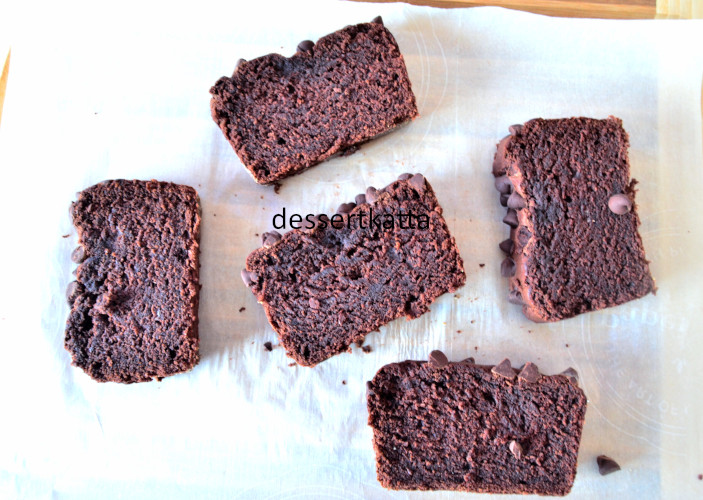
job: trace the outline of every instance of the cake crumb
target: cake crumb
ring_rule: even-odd
[[[471,320],[470,322],[471,324],[475,324],[475,321],[477,320]]]
[[[564,347],[569,348],[569,344],[568,343],[564,345],[566,346]]]
[[[479,267],[483,268],[485,265],[485,263],[479,263]]]
[[[239,313],[240,313],[246,310],[246,307],[240,307],[239,309]]]
[[[461,334],[462,332],[462,330],[457,330],[457,334]]]
[[[272,343],[267,341],[267,342],[264,343],[264,347],[267,351],[271,352],[273,348]]]
[[[275,194],[279,194],[282,184],[279,182],[274,182],[273,184],[274,188],[274,192]]]
[[[213,216],[216,217],[216,213],[213,213]]]
[[[293,362],[288,364],[289,367],[292,367],[298,364],[295,362]]]
[[[365,339],[362,339],[355,341],[356,346],[360,348],[362,347]]]
[[[363,352],[368,354],[368,353],[372,352],[372,347],[367,345],[368,346],[364,346],[361,348]]]
[[[698,480],[703,480],[703,474],[700,474],[697,476]]]
[[[454,298],[458,299],[462,296],[460,294],[454,294]]]
[[[477,346],[474,347],[475,351],[478,351],[479,347]]]
[[[346,385],[346,380],[342,380],[342,384],[345,385]]]
[[[64,234],[66,235],[62,235],[62,238],[67,238],[71,235],[69,234]]]

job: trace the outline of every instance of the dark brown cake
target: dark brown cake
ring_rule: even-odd
[[[276,232],[263,234],[264,246],[248,255],[242,277],[261,304],[288,355],[304,366],[312,366],[336,354],[347,351],[352,343],[361,342],[368,333],[401,316],[413,319],[428,311],[435,298],[449,291],[453,291],[465,283],[463,263],[442,215],[442,210],[431,187],[421,174],[405,174],[381,191],[371,187],[356,197],[356,203],[343,204],[332,218],[320,216],[307,225],[310,229],[296,229],[282,236]],[[401,214],[426,215],[427,225],[419,221],[411,229],[407,220],[403,229]],[[394,219],[394,226],[388,228],[390,219]],[[383,228],[376,225],[383,220]]]
[[[566,495],[572,487],[576,472],[579,446],[586,408],[586,396],[578,387],[574,369],[570,369],[562,375],[542,376],[534,364],[528,362],[521,370],[513,370],[508,359],[494,367],[474,364],[473,359],[452,363],[440,351],[433,351],[429,362],[407,361],[383,366],[368,385],[367,403],[369,414],[369,424],[373,430],[378,480],[386,488],[402,490],[455,490],[484,493]]]
[[[71,258],[79,265],[76,272],[77,280],[70,284],[67,295],[71,310],[65,333],[65,345],[75,364],[96,380],[128,383],[149,381],[189,370],[198,362],[198,327],[200,206],[198,195],[192,187],[154,181],[111,180],[100,183],[81,192],[69,210],[78,233],[79,244]]]
[[[537,119],[511,127],[511,134],[499,143],[493,166],[496,189],[500,192],[501,204],[509,208],[503,222],[511,227],[510,237],[498,246],[508,255],[501,265],[502,276],[510,278],[509,301],[522,305],[524,314],[533,321],[554,321],[621,304],[653,292],[655,288],[638,230],[640,224],[635,205],[635,180],[630,180],[628,157],[628,137],[619,119],[611,117],[604,120],[581,118],[548,120]]]
[[[378,18],[374,22],[350,26],[322,38],[315,44],[309,41],[301,42],[297,53],[289,59],[274,53],[249,61],[240,61],[231,78],[221,77],[211,89],[211,112],[214,119],[244,164],[258,183],[268,184],[300,172],[335,155],[355,152],[358,145],[417,117],[417,109],[404,61],[394,38]]]

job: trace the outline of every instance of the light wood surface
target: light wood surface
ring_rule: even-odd
[[[698,19],[703,18],[703,0],[591,0],[587,1],[569,0],[402,0],[406,3],[417,5],[424,5],[445,8],[454,8],[484,6],[498,6],[552,16],[619,19]],[[391,3],[397,0],[354,0],[378,3]]]
[[[2,72],[0,76],[0,124],[1,126],[4,100],[8,77],[9,73],[9,69],[11,50],[9,50],[4,63]]]

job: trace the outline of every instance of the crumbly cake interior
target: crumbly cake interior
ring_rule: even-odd
[[[385,365],[368,385],[369,425],[373,428],[378,478],[383,486],[391,489],[452,490],[492,493],[533,493],[545,495],[565,495],[570,491],[576,472],[578,450],[586,407],[586,398],[582,391],[565,376],[538,376],[538,381],[527,381],[516,377],[518,372],[508,368],[513,379],[494,373],[491,366],[476,365],[470,360],[437,368],[428,362],[410,361]]]
[[[79,236],[79,246],[72,256],[78,265],[75,282],[68,288],[71,311],[66,330],[65,345],[75,363],[97,381],[138,382],[160,378],[190,369],[197,363],[199,346],[197,323],[199,284],[198,244],[200,227],[199,200],[194,189],[169,183],[118,180],[101,183],[79,193],[78,199],[71,207],[71,215]]]
[[[414,187],[409,180],[400,180],[377,192],[379,198],[371,203],[364,201],[344,215],[345,226],[341,229],[315,227],[314,231],[292,230],[271,246],[264,246],[248,256],[245,272],[255,275],[249,286],[262,304],[287,353],[302,365],[312,366],[334,355],[348,350],[351,343],[361,341],[368,333],[401,316],[416,318],[427,311],[435,298],[464,284],[465,278],[463,263],[443,218],[441,209],[430,186],[419,173],[414,177],[421,180]],[[369,226],[369,221],[358,216],[371,213],[383,220],[384,215],[396,215],[401,213],[424,214],[429,215],[429,229],[413,228],[384,230]]]
[[[352,152],[355,146],[416,117],[417,109],[404,61],[397,44],[391,33],[381,24],[373,22],[350,26],[322,38],[307,51],[300,51],[290,58],[272,54],[242,63],[230,78],[224,76],[212,88],[212,116],[232,145],[242,161],[259,183],[271,183],[306,169],[338,153]]]

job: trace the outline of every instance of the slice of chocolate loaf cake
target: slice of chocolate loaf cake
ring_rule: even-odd
[[[352,203],[342,204],[333,217],[308,215],[299,228],[282,235],[275,232],[263,234],[263,246],[248,256],[242,277],[260,302],[288,355],[304,366],[312,366],[349,349],[350,344],[362,341],[368,333],[401,316],[413,319],[428,311],[430,304],[440,295],[455,290],[466,282],[463,262],[443,217],[441,208],[430,185],[421,174],[405,174],[381,191],[370,187]]]
[[[354,152],[360,144],[415,118],[418,113],[403,57],[393,36],[383,25],[379,16],[373,22],[350,26],[322,38],[316,43],[305,41],[298,46],[298,52],[289,58],[274,53],[249,61],[240,60],[231,78],[221,77],[210,90],[212,117],[258,184],[268,184],[298,173],[335,155]]]
[[[200,208],[198,195],[192,187],[154,181],[111,180],[100,183],[81,192],[69,210],[78,233],[78,245],[71,258],[77,265],[76,280],[69,285],[67,296],[71,310],[65,333],[65,346],[73,358],[73,363],[96,380],[128,383],[148,381],[190,370],[199,360],[198,320]]]
[[[523,306],[523,313],[533,321],[554,321],[621,304],[653,292],[655,288],[638,230],[640,224],[635,205],[635,180],[630,180],[628,157],[628,137],[619,119],[612,117],[604,120],[581,118],[547,120],[537,119],[510,127],[511,134],[499,143],[493,166],[496,188],[500,193],[500,201],[508,210],[503,222],[510,226],[510,237],[498,246],[508,255],[501,265],[502,276],[510,278],[509,301]]]
[[[542,376],[534,364],[528,362],[519,370],[513,369],[507,359],[495,366],[476,365],[471,358],[462,362],[449,362],[444,354],[434,350],[428,362],[408,361],[383,366],[368,385],[367,400],[369,423],[373,430],[378,480],[384,487],[399,490],[455,490],[484,493],[566,495],[573,485],[577,467],[577,458],[586,408],[586,397],[578,386],[574,370],[570,369],[562,375]]]

